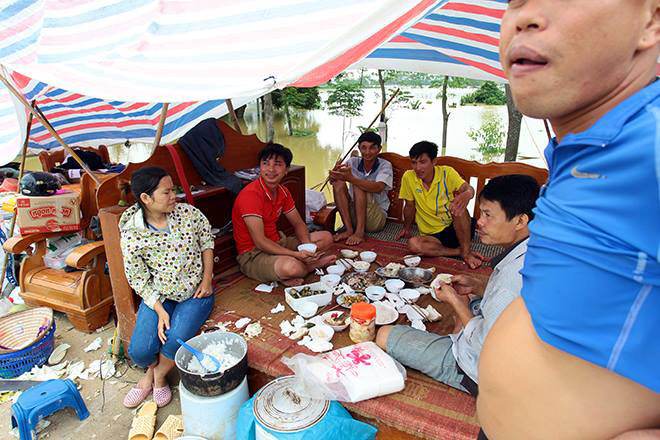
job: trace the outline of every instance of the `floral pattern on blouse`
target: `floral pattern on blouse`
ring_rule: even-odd
[[[214,248],[214,239],[209,221],[200,210],[189,204],[177,203],[173,212],[167,215],[169,231],[158,231],[148,228],[141,209],[137,203],[123,213],[119,223],[121,238],[121,247],[126,276],[129,284],[150,309],[158,301],[169,299],[180,302],[191,297],[202,280],[203,270],[202,251]]]

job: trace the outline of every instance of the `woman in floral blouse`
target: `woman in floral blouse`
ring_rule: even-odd
[[[142,299],[128,351],[129,356],[139,366],[147,369],[145,376],[129,391],[124,400],[124,405],[131,408],[137,406],[153,392],[153,399],[160,408],[171,401],[172,394],[165,376],[174,367],[174,357],[179,345],[176,338],[187,340],[194,336],[208,317],[213,306],[212,285],[213,250],[214,242],[209,221],[196,207],[182,203],[176,203],[172,180],[165,170],[157,167],[147,167],[139,170],[133,174],[130,185],[132,194],[137,202],[123,213],[119,224],[125,271],[129,284]]]

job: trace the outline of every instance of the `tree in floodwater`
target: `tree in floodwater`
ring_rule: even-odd
[[[357,84],[348,83],[340,81],[336,82],[334,90],[326,97],[326,105],[330,114],[342,116],[342,149],[344,148],[345,134],[345,124],[346,118],[351,118],[360,115],[362,106],[364,102],[364,90]]]
[[[496,105],[506,105],[506,97],[504,92],[495,82],[487,81],[482,84],[480,88],[474,92],[463,96],[461,99],[461,105],[475,104]]]
[[[450,76],[445,76],[442,81],[434,81],[431,83],[431,87],[442,87],[442,91],[439,95],[442,100],[442,106],[443,122],[442,141],[441,154],[443,157],[446,153],[447,142],[448,126],[448,122],[450,114],[447,108],[448,93],[447,92],[448,84],[450,80]]]
[[[504,161],[516,161],[517,159],[522,118],[523,116],[521,112],[520,113],[514,104],[509,84],[508,83],[505,87],[508,115],[508,128]]]
[[[483,162],[491,162],[498,159],[505,151],[503,144],[505,133],[503,121],[495,112],[485,112],[481,125],[479,129],[471,128],[467,133],[470,138],[479,145],[475,150],[481,154]]]
[[[285,113],[289,136],[301,134],[305,135],[308,133],[302,133],[295,130],[292,125],[291,108],[302,110],[312,110],[321,108],[321,98],[317,87],[305,88],[287,87],[283,89],[271,92],[273,104],[276,109],[283,109]]]

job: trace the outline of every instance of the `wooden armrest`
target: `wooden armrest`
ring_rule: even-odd
[[[69,266],[79,269],[83,269],[95,258],[105,252],[103,241],[96,241],[75,248],[66,258],[65,263]]]
[[[338,210],[334,204],[328,204],[320,210],[312,214],[314,224],[321,226],[325,230],[332,232],[334,232],[335,221]]]
[[[70,234],[70,232],[59,232],[55,233],[39,233],[29,234],[25,236],[14,236],[5,241],[2,248],[8,253],[19,254],[26,251],[30,246],[47,238],[51,238],[59,235]]]

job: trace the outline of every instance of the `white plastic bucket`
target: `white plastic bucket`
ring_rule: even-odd
[[[236,426],[239,409],[244,402],[248,400],[249,396],[247,376],[238,387],[231,391],[220,396],[204,397],[193,394],[182,385],[179,386],[180,392],[181,408],[184,426],[184,432],[186,436],[198,436],[208,440],[221,440],[236,439]]]

